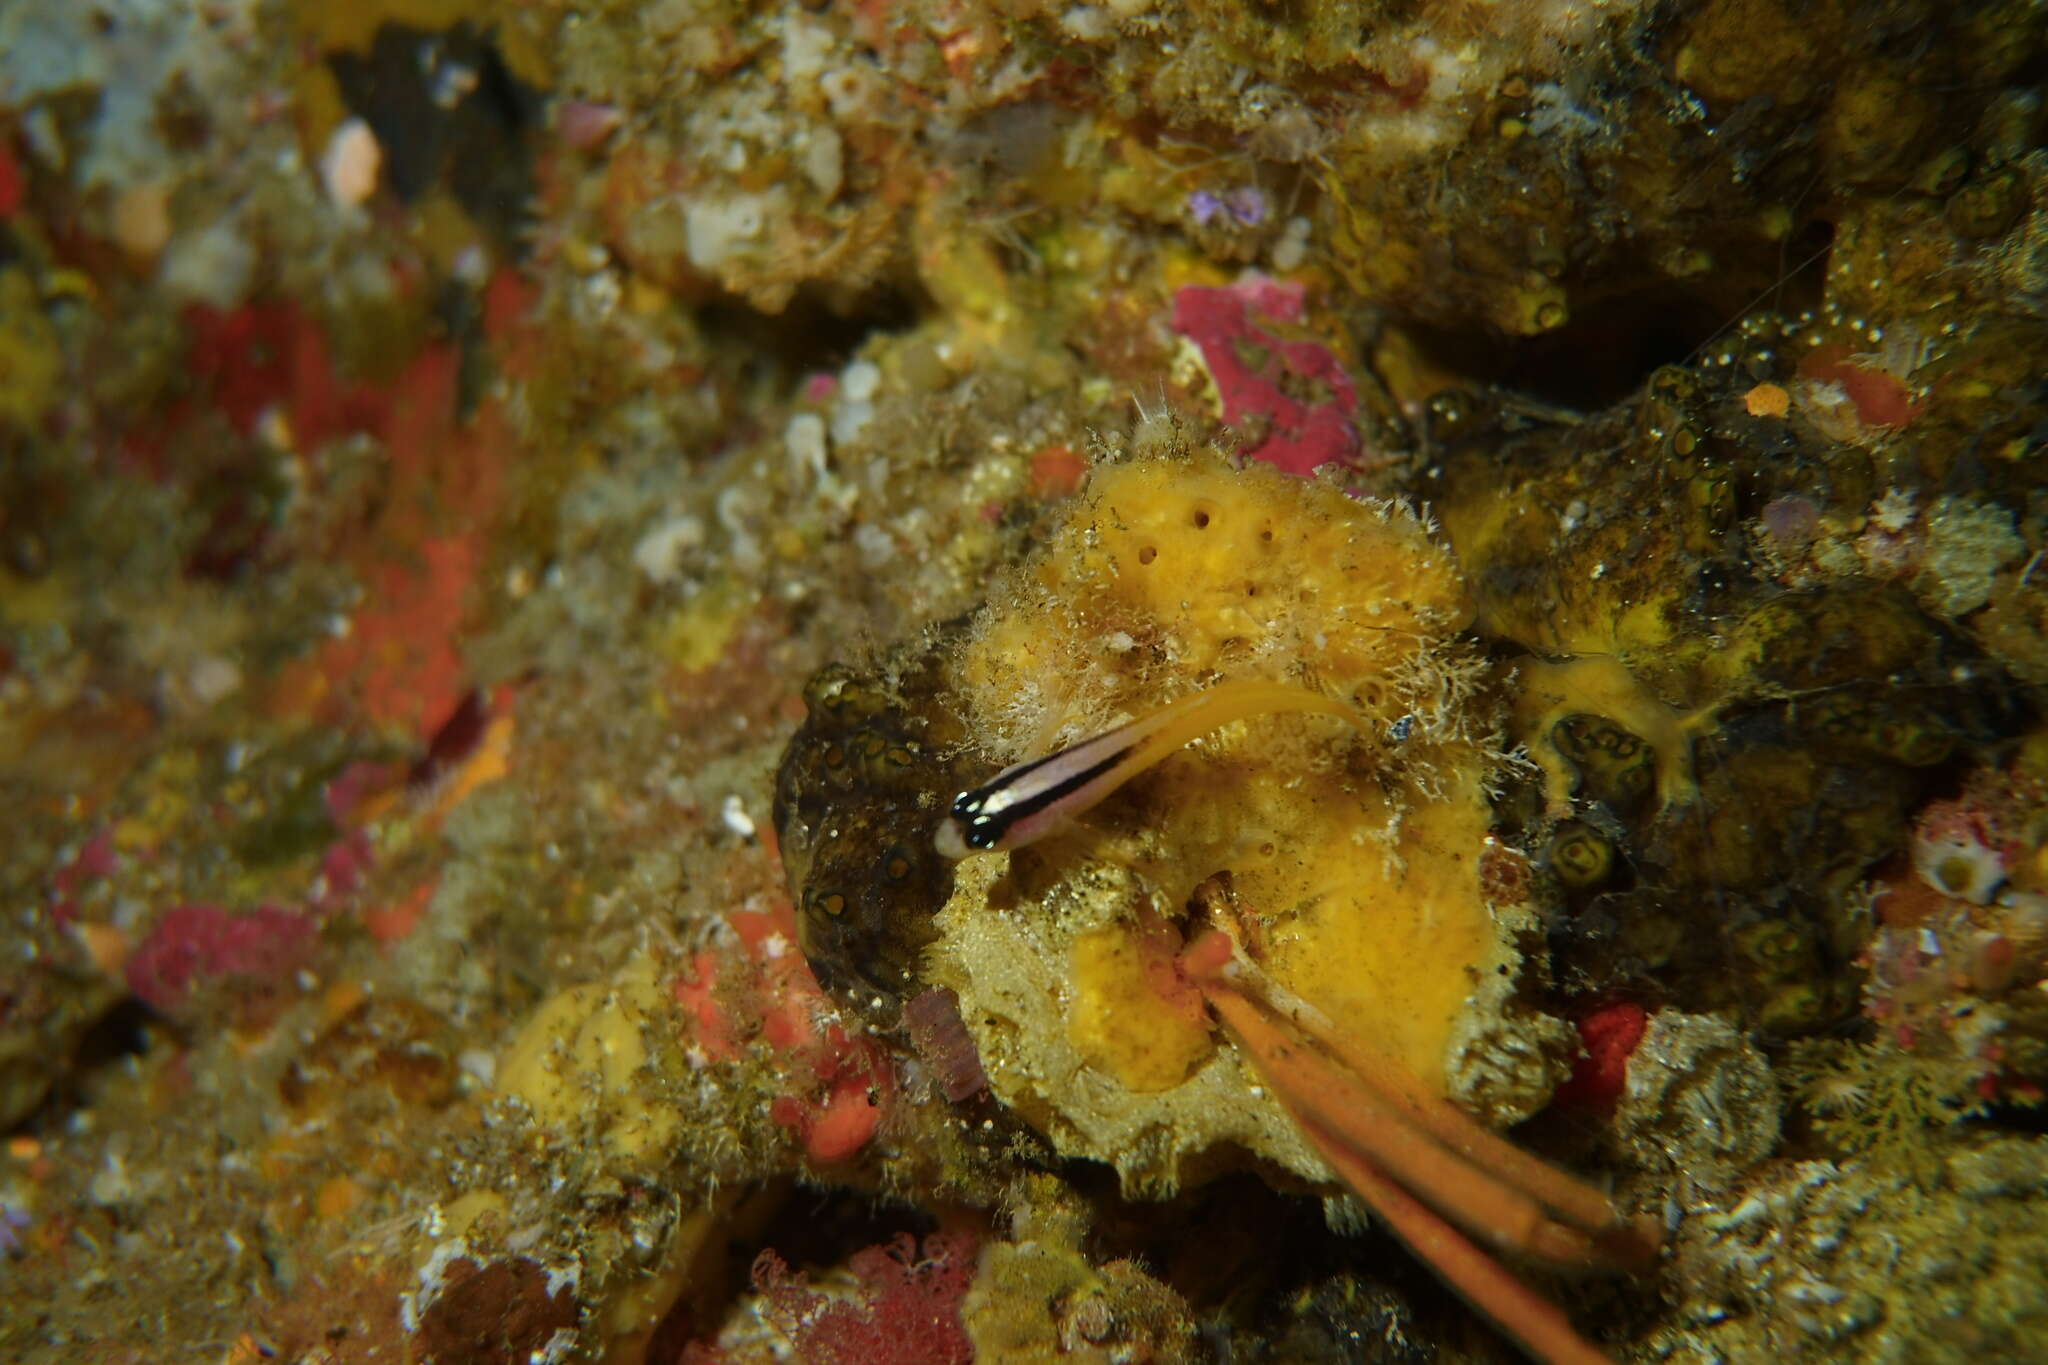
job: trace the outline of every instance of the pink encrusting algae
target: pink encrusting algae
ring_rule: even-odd
[[[217,905],[181,906],[165,913],[127,961],[126,978],[130,989],[145,1003],[163,1012],[176,1012],[199,985],[235,978],[268,985],[285,981],[311,960],[318,946],[318,925],[309,915],[268,904],[239,914]]]
[[[733,910],[725,916],[737,948],[699,950],[671,984],[671,993],[683,1010],[689,1035],[685,1056],[696,1068],[738,1061],[754,1043],[763,1047],[786,1077],[789,1089],[769,1102],[770,1119],[793,1134],[813,1161],[831,1166],[858,1154],[876,1133],[898,1082],[888,1054],[874,1039],[849,1033],[797,947],[794,911],[785,898],[765,908]]]
[[[764,1315],[791,1346],[792,1358],[808,1365],[966,1365],[977,1356],[961,1320],[961,1303],[975,1276],[975,1241],[969,1236],[937,1233],[920,1240],[905,1232],[889,1242],[854,1252],[846,1266],[860,1288],[853,1298],[814,1290],[808,1277],[792,1270],[774,1250],[764,1250],[753,1263],[752,1284],[764,1301]],[[694,1342],[682,1354],[683,1365],[717,1365],[727,1357],[717,1348]]]
[[[1324,464],[1352,462],[1360,453],[1356,386],[1337,356],[1322,342],[1291,336],[1304,320],[1304,286],[1253,274],[1227,287],[1185,285],[1174,294],[1173,326],[1197,345],[1217,392],[1224,422],[1234,427],[1263,423],[1265,433],[1245,454],[1294,474],[1305,476]]]

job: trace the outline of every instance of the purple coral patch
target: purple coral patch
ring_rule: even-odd
[[[1225,204],[1234,220],[1244,227],[1257,227],[1266,220],[1269,210],[1266,198],[1262,191],[1255,186],[1243,186],[1229,192],[1225,199]]]
[[[195,983],[236,976],[266,982],[287,977],[309,962],[317,941],[317,926],[310,916],[269,905],[239,915],[213,904],[177,907],[165,914],[127,962],[127,983],[136,996],[158,1011],[174,1011],[184,1003]]]
[[[1230,287],[1185,286],[1174,295],[1174,326],[1196,343],[1220,394],[1224,421],[1236,427],[1258,418],[1267,424],[1266,436],[1247,455],[1294,474],[1306,475],[1325,463],[1355,461],[1361,444],[1353,418],[1357,404],[1356,387],[1334,354],[1319,341],[1287,339],[1272,329],[1300,323],[1304,313],[1302,286],[1251,274]]]
[[[901,1017],[914,1049],[929,1068],[943,1095],[956,1104],[982,1091],[988,1081],[974,1043],[960,1015],[957,994],[948,988],[933,988],[922,993],[904,1004]]]
[[[847,1265],[861,1286],[859,1298],[843,1299],[821,1295],[771,1250],[762,1252],[753,1268],[753,1282],[767,1302],[766,1314],[796,1346],[795,1358],[818,1365],[965,1365],[976,1355],[960,1320],[960,1303],[975,1274],[975,1248],[971,1238],[932,1234],[920,1244],[907,1233],[890,1242],[855,1253]]]
[[[1761,525],[1779,552],[1787,555],[1803,553],[1818,536],[1821,528],[1820,506],[1811,499],[1797,494],[1775,498],[1765,505],[1760,514]]]

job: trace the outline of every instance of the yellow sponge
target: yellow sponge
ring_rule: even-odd
[[[1206,1102],[1207,1121],[1190,1124],[1185,1094],[1227,1092],[1218,1075],[1238,1067],[1231,1050],[1204,1047],[1184,1012],[1163,1005],[1130,935],[1144,915],[1182,916],[1197,891],[1236,918],[1239,935],[1279,984],[1441,1089],[1454,1090],[1459,1049],[1481,1048],[1498,1019],[1473,1020],[1475,988],[1514,960],[1481,882],[1497,717],[1479,660],[1459,635],[1471,616],[1459,571],[1422,517],[1402,505],[1355,499],[1328,485],[1206,457],[1139,460],[1098,469],[1068,521],[993,599],[952,669],[991,767],[1043,753],[1225,680],[1271,679],[1311,686],[1356,707],[1356,726],[1319,715],[1272,715],[1232,724],[1159,764],[1088,814],[1077,831],[1012,855],[1008,878],[965,874],[944,914],[932,972],[961,993],[964,1016],[991,1058],[995,1090],[1046,1121],[1063,1148],[1118,1163],[1128,1182],[1173,1181],[1182,1158],[1226,1140],[1314,1172],[1314,1159],[1276,1149],[1255,1084],[1245,1084],[1244,1112]],[[1019,956],[1036,961],[1037,992],[1023,989]]]

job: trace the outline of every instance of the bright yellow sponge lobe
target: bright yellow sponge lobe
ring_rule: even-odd
[[[655,961],[636,957],[611,985],[590,984],[564,989],[537,1008],[499,1062],[497,1076],[500,1093],[523,1100],[539,1124],[567,1135],[586,1123],[596,1127],[618,1156],[629,1159],[664,1152],[680,1126],[681,1116],[653,1099],[641,1081],[648,1054],[642,1031],[649,1019],[666,1019],[669,1007]]]
[[[1072,945],[1071,958],[1075,993],[1068,1019],[1068,1038],[1087,1064],[1113,1076],[1134,1093],[1155,1093],[1178,1085],[1214,1051],[1207,1028],[1186,1010],[1177,1010],[1145,974],[1136,935],[1128,926],[1114,924],[1082,934]]]
[[[1368,677],[1413,654],[1416,632],[1439,638],[1459,631],[1471,618],[1456,566],[1411,512],[1391,504],[1364,502],[1257,464],[1238,471],[1221,464],[1151,460],[1098,469],[1089,485],[1085,512],[1070,522],[1029,574],[1046,604],[1082,610],[1074,625],[1171,641],[1180,651],[1174,667],[1186,684],[1210,674],[1280,677],[1301,666],[1330,679]],[[991,621],[990,647],[1018,645],[1059,655],[1098,641],[1037,639],[1033,621]]]

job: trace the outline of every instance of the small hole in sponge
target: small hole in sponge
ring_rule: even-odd
[[[1138,551],[1137,560],[1142,565],[1148,565],[1153,562],[1157,555],[1156,547],[1150,546],[1145,546]]]
[[[1257,597],[1259,590],[1258,585],[1252,582],[1248,582],[1245,587],[1245,595],[1248,597]]]
[[[1274,531],[1269,527],[1261,530],[1260,537],[1261,541],[1269,543],[1273,541],[1274,537]]]
[[[1192,524],[1198,530],[1207,528],[1211,520],[1211,516],[1208,510],[1198,507],[1193,513],[1191,518]]]

